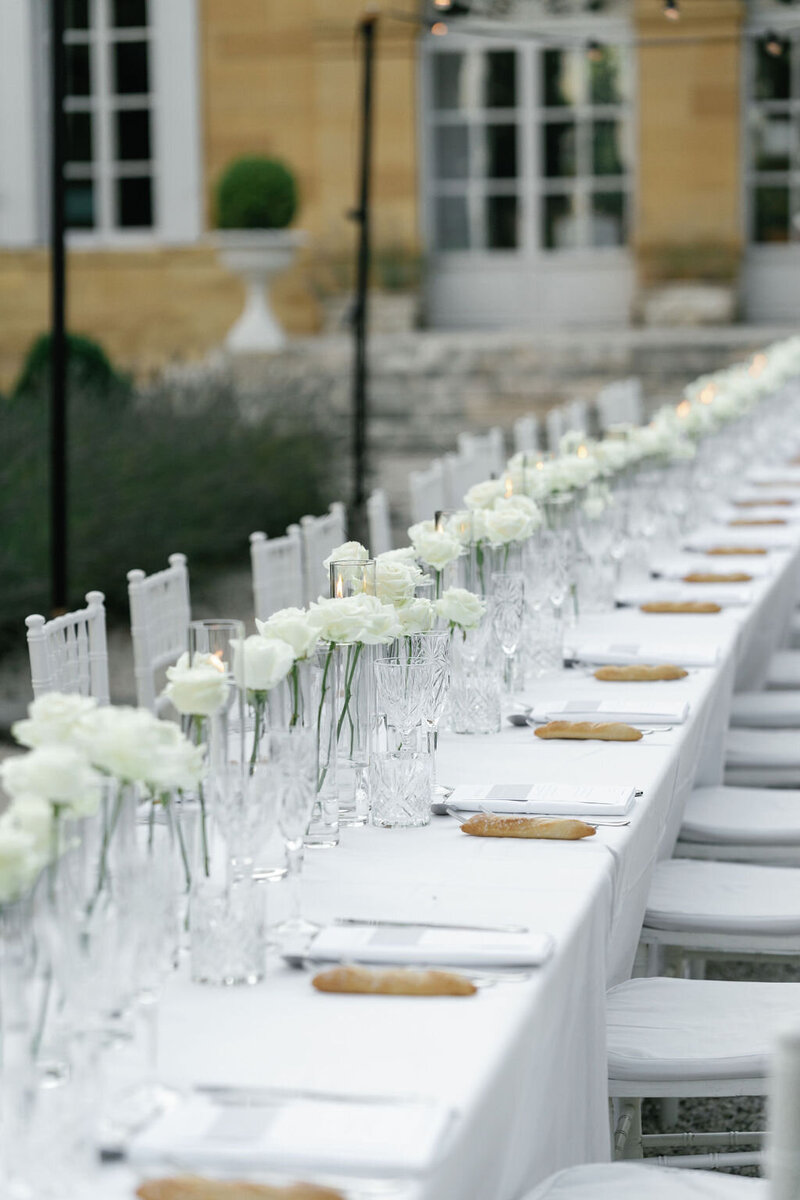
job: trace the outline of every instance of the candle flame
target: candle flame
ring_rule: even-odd
[[[577,457],[583,459],[588,458],[588,447],[584,444],[580,444],[577,449]]]
[[[513,480],[510,475],[506,477],[505,484],[505,489],[504,494],[505,498],[510,498],[513,494],[514,487],[513,486]]]
[[[680,418],[684,418],[688,416],[691,410],[691,406],[688,400],[684,399],[676,406],[676,413]]]
[[[767,363],[767,359],[765,355],[761,353],[755,355],[749,368],[749,374],[753,377],[758,377],[762,372]]]
[[[712,384],[708,384],[703,388],[699,394],[699,399],[701,403],[708,405],[712,403],[716,394],[716,387]]]
[[[337,577],[335,585],[335,598],[344,598],[344,582],[343,577],[340,573]]]
[[[223,659],[223,653],[222,649],[218,649],[210,654],[209,659],[209,664],[223,674],[225,673],[225,667]]]

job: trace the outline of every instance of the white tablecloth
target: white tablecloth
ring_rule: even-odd
[[[754,604],[712,615],[651,615],[625,609],[581,622],[580,636],[666,642],[678,648],[687,639],[720,646],[718,667],[692,670],[682,681],[647,685],[651,699],[690,702],[686,724],[647,735],[637,743],[541,741],[528,729],[509,726],[489,737],[442,736],[437,770],[442,783],[570,781],[632,785],[642,790],[628,827],[601,828],[595,837],[577,842],[544,842],[470,838],[447,816],[420,830],[345,829],[339,850],[308,852],[303,883],[306,910],[311,917],[353,916],[524,925],[554,936],[555,956],[528,981],[486,988],[470,1000],[330,996],[314,992],[307,975],[272,964],[265,984],[251,989],[218,990],[193,986],[181,977],[170,982],[161,1012],[161,1073],[166,1082],[247,1084],[434,1096],[459,1112],[452,1143],[438,1170],[416,1192],[420,1200],[513,1200],[557,1168],[608,1158],[604,1008],[605,988],[630,974],[653,864],[674,846],[687,794],[696,783],[721,780],[723,736],[733,685],[751,687],[762,681],[767,658],[785,631],[796,595],[798,550],[770,553],[775,571],[753,582]],[[594,696],[640,704],[642,684],[600,684],[585,668],[574,668],[528,689],[531,703],[545,698]],[[123,1171],[118,1196],[131,1194]],[[696,570],[709,569],[704,556],[695,555]]]

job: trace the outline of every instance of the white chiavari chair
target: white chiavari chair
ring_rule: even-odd
[[[375,488],[367,500],[367,515],[369,539],[369,548],[371,556],[375,557],[392,549],[392,540],[390,514],[388,498],[384,489]]]
[[[556,406],[547,411],[544,419],[547,443],[547,449],[553,454],[558,454],[560,441],[569,428],[564,406]]]
[[[256,531],[250,535],[250,546],[255,618],[265,620],[275,612],[286,607],[302,607],[305,602],[305,591],[303,569],[303,546],[300,527],[295,524],[288,527],[284,536],[269,539],[264,531]]]
[[[496,426],[484,433],[460,432],[457,440],[459,456],[476,459],[480,462],[482,469],[481,479],[485,479],[492,475],[500,476],[505,469],[506,461],[505,439],[501,428]]]
[[[473,456],[459,453],[444,455],[446,508],[457,509],[463,506],[465,493],[474,485],[488,478],[483,460]]]
[[[317,600],[320,595],[328,596],[329,582],[323,563],[333,549],[347,541],[346,524],[346,511],[343,503],[337,501],[330,504],[328,512],[320,517],[308,516],[301,517],[300,525],[303,548],[305,603]]]
[[[38,613],[26,617],[27,637],[33,695],[37,698],[49,692],[77,693],[93,697],[101,704],[109,704],[109,682],[104,595],[99,590],[86,593],[86,608],[63,614],[48,621]]]
[[[449,507],[446,491],[444,461],[438,457],[425,469],[418,471],[411,471],[409,475],[409,510],[412,524],[433,519],[436,512]]]
[[[590,413],[588,403],[582,399],[573,399],[565,407],[567,430],[584,434],[588,436],[590,432]]]
[[[148,576],[142,569],[133,569],[127,573],[137,704],[159,715],[170,710],[169,702],[161,697],[160,674],[188,649],[188,628],[191,618],[189,579],[186,556],[180,553],[169,555],[169,567]]]
[[[753,862],[800,867],[800,791],[774,788],[744,788],[719,785],[694,789],[687,802],[675,855],[684,858],[695,858],[742,862]]]
[[[649,1200],[795,1200],[800,1194],[800,1156],[796,1150],[800,1141],[800,1031],[795,1018],[791,1027],[779,1033],[772,1047],[767,1088],[769,1099],[767,1148],[764,1157],[768,1180],[748,1179],[706,1169],[725,1166],[725,1155],[686,1157],[681,1165],[704,1168],[699,1171],[685,1171],[662,1165],[670,1159],[651,1157],[634,1162],[597,1163],[568,1168],[552,1175],[526,1196],[523,1200],[639,1200],[646,1195]]]
[[[601,433],[614,426],[627,424],[632,425],[642,425],[643,413],[641,381],[636,377],[614,381],[601,388],[595,400],[598,422]]]
[[[514,449],[515,453],[534,454],[540,450],[540,432],[538,419],[532,414],[518,418],[514,423],[513,428]]]

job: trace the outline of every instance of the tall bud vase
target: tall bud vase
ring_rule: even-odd
[[[376,658],[376,646],[356,642],[336,645],[336,653],[338,657],[336,687],[336,765],[339,796],[339,825],[356,826],[365,824],[369,815],[369,773],[370,747],[375,706],[373,666]]]
[[[294,729],[313,729],[317,739],[317,793],[313,812],[305,842],[306,847],[330,848],[339,843],[339,801],[337,784],[336,727],[336,707],[338,668],[338,656],[334,647],[324,646],[307,659],[296,661],[287,677],[268,694],[269,728],[275,731],[290,731]]]

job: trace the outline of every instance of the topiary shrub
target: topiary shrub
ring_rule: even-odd
[[[287,166],[280,161],[259,156],[246,156],[233,161],[222,174],[216,186],[216,218],[219,229],[281,229],[289,225],[297,211],[298,193],[295,178]]]
[[[130,377],[117,371],[101,346],[85,336],[68,334],[68,382],[71,390],[76,390],[94,397],[117,402],[127,401],[133,392]],[[45,396],[49,389],[52,337],[48,332],[36,338],[27,353],[18,378],[11,391],[11,399],[29,398],[35,395]]]

